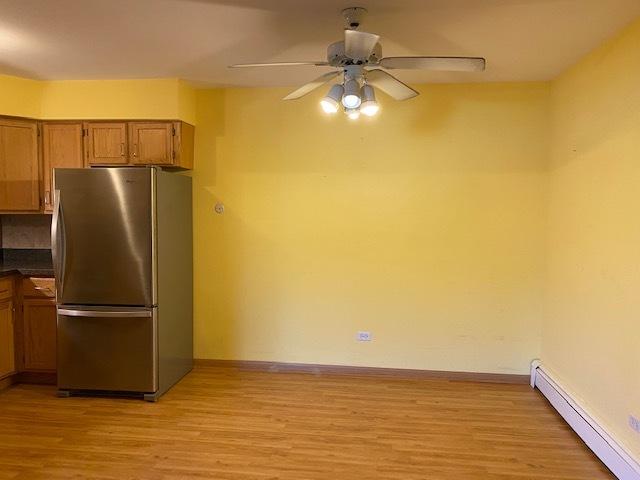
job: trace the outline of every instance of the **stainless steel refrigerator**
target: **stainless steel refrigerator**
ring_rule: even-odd
[[[108,394],[138,396],[150,401],[156,400],[191,369],[193,361],[192,294],[192,237],[191,178],[152,167],[106,167],[85,169],[56,169],[54,173],[54,210],[52,218],[52,249],[57,292],[57,339],[58,391],[61,396],[73,394]]]

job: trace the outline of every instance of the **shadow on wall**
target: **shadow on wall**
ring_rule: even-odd
[[[581,161],[603,155],[607,155],[608,150],[614,148],[625,148],[629,138],[637,138],[638,126],[640,122],[640,103],[637,98],[627,93],[636,91],[637,86],[633,75],[608,75],[600,83],[609,87],[598,89],[584,87],[581,82],[586,83],[590,81],[597,85],[597,80],[590,77],[586,80],[573,78],[573,72],[569,71],[562,80],[554,83],[551,90],[552,121],[554,136],[552,155],[552,168],[556,169],[572,162]],[[579,111],[580,107],[585,104],[591,105],[588,111]],[[634,58],[622,68],[631,68],[631,62],[640,63]],[[595,57],[592,61],[603,61],[600,57]],[[608,115],[601,115],[604,110]]]

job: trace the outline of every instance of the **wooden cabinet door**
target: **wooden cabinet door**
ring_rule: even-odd
[[[15,372],[14,328],[14,318],[13,301],[5,299],[0,302],[0,379]]]
[[[85,149],[87,165],[119,165],[128,163],[127,152],[126,124],[124,122],[120,123],[93,122],[84,124],[85,132]]]
[[[52,371],[56,370],[56,334],[57,330],[56,319],[55,299],[25,299],[23,301],[23,329],[24,341],[23,346],[25,370]]]
[[[7,211],[36,211],[40,209],[39,169],[37,127],[36,122],[10,119],[0,119],[0,210]]]
[[[194,153],[194,127],[191,125],[184,122],[174,122],[173,138],[174,166],[189,169],[193,169]]]
[[[168,122],[131,122],[129,125],[129,153],[131,163],[145,165],[169,165],[173,164],[174,157],[173,150],[173,134],[174,128],[172,123]]]
[[[69,124],[45,123],[42,130],[43,144],[43,160],[44,200],[44,211],[52,211],[53,207],[52,203],[53,191],[55,187],[53,184],[53,168],[80,168],[84,167],[82,141],[83,137],[82,124],[78,123]]]

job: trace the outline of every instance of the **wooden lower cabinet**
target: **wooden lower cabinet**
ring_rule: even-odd
[[[56,336],[57,332],[55,298],[23,298],[23,350],[24,362],[23,367],[25,371],[56,371]]]
[[[0,278],[0,380],[4,379],[5,383],[0,382],[0,388],[15,381],[29,383],[55,383],[57,348],[57,325],[55,295],[55,279],[47,277],[26,277],[16,274]]]
[[[0,301],[0,379],[16,372],[15,364],[14,333],[14,303],[12,299],[4,299]]]

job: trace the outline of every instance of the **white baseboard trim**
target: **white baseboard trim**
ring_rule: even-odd
[[[531,364],[531,388],[538,388],[551,404],[586,444],[614,474],[619,480],[640,480],[640,464],[595,421],[566,391],[559,383],[544,367],[539,360],[534,360]]]

